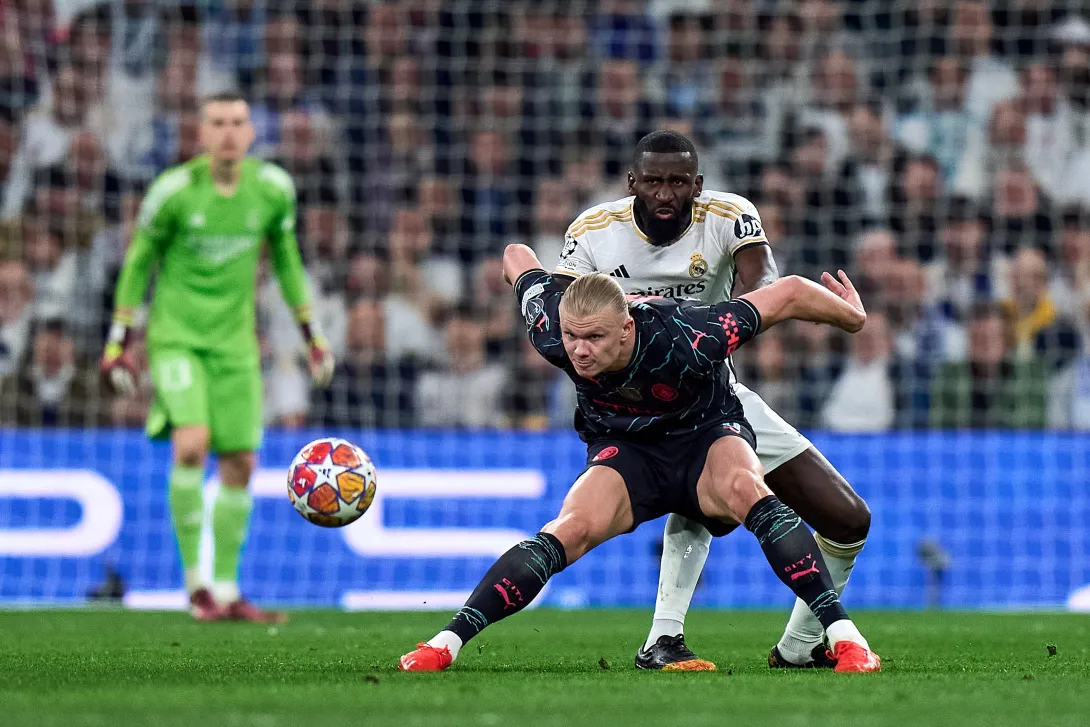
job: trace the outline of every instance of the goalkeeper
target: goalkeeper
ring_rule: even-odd
[[[105,377],[118,394],[134,391],[137,373],[127,349],[136,308],[142,303],[153,269],[157,268],[157,278],[145,337],[155,395],[146,427],[150,438],[171,438],[173,453],[168,499],[193,614],[199,620],[280,621],[283,614],[264,612],[240,596],[238,584],[240,554],[248,532],[252,501],[248,487],[262,435],[262,387],[255,317],[257,270],[263,246],[267,241],[275,275],[308,345],[310,373],[316,384],[327,385],[334,366],[329,348],[310,318],[308,288],[295,237],[295,190],[290,176],[281,168],[246,156],[255,134],[247,104],[240,95],[224,92],[202,102],[200,133],[205,154],[161,174],[147,192],[117,286],[113,322],[101,364]],[[217,454],[221,486],[212,510],[214,573],[211,585],[203,580],[197,563],[203,510],[202,484],[208,452]]]

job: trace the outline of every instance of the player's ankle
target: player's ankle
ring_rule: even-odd
[[[811,661],[813,650],[823,642],[820,632],[815,636],[789,633],[785,632],[777,644],[777,649],[782,657],[793,664],[801,665]]]
[[[444,630],[427,642],[430,646],[441,649],[445,647],[449,650],[452,658],[452,663],[457,659],[459,651],[463,645],[462,639],[456,634],[451,631]]]
[[[672,617],[660,618],[662,617],[655,617],[650,631],[644,646],[645,649],[649,648],[657,642],[660,637],[667,636],[675,636],[684,634],[684,620]]]
[[[869,644],[860,632],[854,623],[849,619],[841,619],[829,625],[825,630],[829,640],[830,648],[835,649],[838,642],[845,641],[849,641],[857,644],[869,650]]]
[[[228,581],[216,581],[212,586],[212,593],[217,602],[221,604],[231,604],[240,599],[240,591],[237,581]]]

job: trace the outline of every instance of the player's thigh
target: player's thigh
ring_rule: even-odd
[[[211,450],[217,453],[253,452],[260,448],[262,436],[262,383],[258,361],[241,361],[224,358],[209,358],[207,363],[209,396],[210,400],[209,419]]]
[[[558,517],[543,527],[541,531],[553,534],[564,544],[568,563],[572,563],[603,542],[632,529],[634,523],[630,499],[624,479],[617,470],[604,466],[591,466],[579,477],[567,494]]]
[[[867,538],[872,517],[866,503],[828,460],[813,446],[764,475],[766,484],[782,501],[798,513],[802,519],[824,538],[842,544],[856,543]]]
[[[754,503],[771,494],[763,481],[760,462],[751,444],[740,436],[722,436],[710,445],[703,469],[697,482],[696,491],[698,504],[702,513],[709,518],[742,523]]]
[[[149,433],[153,436],[164,435],[177,428],[195,426],[207,426],[209,422],[209,403],[206,373],[203,362],[194,352],[182,349],[166,349],[149,352],[149,364],[154,391],[153,413],[149,418]]]
[[[742,405],[744,415],[756,438],[756,452],[766,475],[811,447],[811,443],[794,427],[780,416],[757,394],[741,384],[735,384],[735,391]]]

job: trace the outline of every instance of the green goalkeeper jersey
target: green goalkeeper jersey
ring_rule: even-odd
[[[217,191],[212,178],[209,157],[202,156],[162,173],[151,186],[142,204],[135,233],[118,281],[115,304],[119,310],[133,310],[141,303],[156,262],[159,268],[146,332],[149,351],[171,347],[257,359],[256,316],[256,290],[258,266],[264,242],[268,242],[273,268],[287,303],[299,315],[305,317],[309,294],[295,235],[295,190],[290,176],[278,166],[247,157],[241,164],[241,178],[231,197]]]

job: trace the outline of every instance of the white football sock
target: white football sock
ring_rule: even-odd
[[[649,648],[662,636],[675,636],[684,632],[685,617],[708,555],[712,536],[706,528],[679,515],[671,514],[667,520],[664,537],[657,597],[653,625],[643,648]]]
[[[443,630],[427,643],[431,646],[441,649],[446,646],[451,653],[452,661],[457,659],[458,654],[463,644],[461,638],[451,631]]]
[[[185,570],[184,577],[185,587],[188,594],[191,594],[200,589],[207,587],[199,567],[193,567]]]
[[[848,641],[856,643],[869,650],[869,644],[861,634],[858,629],[850,619],[842,619],[831,624],[827,631],[830,643],[830,648],[835,648],[836,644],[841,641]]]
[[[215,581],[212,586],[212,592],[215,599],[219,604],[226,605],[231,604],[240,599],[240,591],[237,581]]]
[[[806,603],[797,598],[784,633],[777,645],[784,658],[793,663],[800,664],[810,661],[812,649],[821,643],[823,628]],[[834,588],[838,594],[842,594],[858,555],[865,544],[865,540],[849,545],[838,544],[827,540],[815,533],[815,539],[826,563]]]

